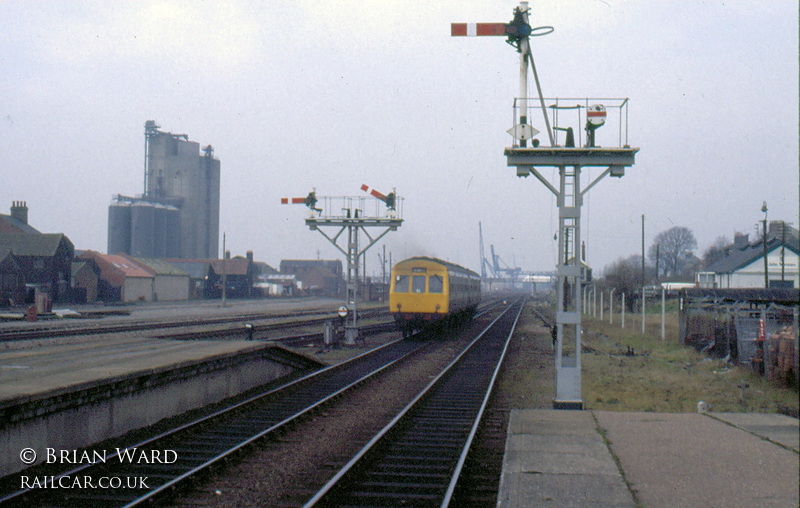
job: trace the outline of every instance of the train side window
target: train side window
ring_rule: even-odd
[[[431,275],[429,278],[429,293],[443,293],[443,277],[439,275]]]
[[[412,293],[425,293],[425,275],[412,275]]]
[[[400,293],[407,293],[409,289],[409,277],[406,275],[397,275],[395,279],[395,292]]]

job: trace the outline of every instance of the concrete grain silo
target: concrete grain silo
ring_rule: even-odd
[[[162,132],[153,120],[145,122],[145,154],[144,195],[133,198],[118,196],[109,208],[108,242],[110,254],[120,252],[139,257],[199,259],[217,259],[219,250],[220,172],[220,161],[213,157],[213,148],[209,145],[200,150],[200,144],[188,140],[188,135]]]
[[[151,257],[155,250],[155,215],[156,205],[143,201],[139,201],[132,204],[131,209],[131,250],[130,255],[134,257]]]
[[[131,243],[131,203],[121,199],[117,195],[114,201],[110,204],[108,212],[108,240],[107,251],[109,254],[130,253]]]

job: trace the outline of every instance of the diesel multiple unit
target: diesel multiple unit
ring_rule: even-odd
[[[400,329],[407,335],[437,321],[451,323],[472,315],[481,299],[480,284],[480,277],[477,273],[455,264],[438,259],[426,257],[413,257],[395,264],[393,268],[389,302],[391,311]]]

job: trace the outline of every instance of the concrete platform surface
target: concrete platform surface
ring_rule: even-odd
[[[0,401],[32,396],[91,382],[97,382],[121,376],[232,353],[242,353],[263,347],[263,343],[242,340],[196,341],[164,340],[152,337],[155,332],[142,330],[110,335],[67,336],[58,338],[0,342]],[[150,302],[118,307],[130,311],[130,315],[114,315],[96,320],[61,320],[0,323],[0,330],[13,329],[75,327],[170,319],[188,319],[238,315],[246,313],[263,313],[264,317],[319,309],[335,311],[342,302],[329,299],[272,299],[268,300],[230,300],[225,308],[218,301]],[[94,309],[92,306],[78,306],[77,310]]]
[[[797,448],[798,421],[787,416],[772,414],[684,414],[533,410],[512,411],[498,503],[500,507],[563,506],[730,507],[749,506],[797,507],[800,500],[798,492],[799,457]]]

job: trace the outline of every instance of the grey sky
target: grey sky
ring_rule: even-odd
[[[27,200],[31,225],[43,232],[65,232],[79,249],[106,250],[107,207],[113,194],[140,194],[143,186],[143,122],[154,118],[165,132],[186,133],[192,141],[212,145],[222,165],[221,228],[234,255],[253,249],[256,258],[277,266],[281,258],[341,257],[321,235],[304,227],[305,208],[279,205],[281,197],[303,196],[315,186],[319,195],[359,195],[362,183],[388,193],[394,186],[404,199],[404,225],[385,239],[394,259],[420,254],[434,255],[478,269],[478,222],[482,221],[485,245],[493,244],[503,259],[527,270],[553,270],[557,211],[551,194],[534,178],[520,179],[506,164],[503,149],[511,144],[512,103],[519,90],[519,55],[501,38],[450,38],[450,22],[509,22],[514,1],[349,1],[317,2],[104,2],[0,1],[0,168],[0,211],[6,214],[13,200]],[[547,97],[630,97],[629,141],[642,150],[623,179],[605,179],[587,194],[582,227],[590,264],[600,270],[616,259],[640,252],[641,214],[646,214],[646,246],[660,232],[677,224],[694,230],[701,254],[718,236],[754,232],[762,201],[768,201],[769,217],[798,223],[798,6],[796,1],[533,0],[530,24],[554,26],[554,33],[533,39],[534,58]],[[376,247],[368,256],[368,271],[377,269]]]

